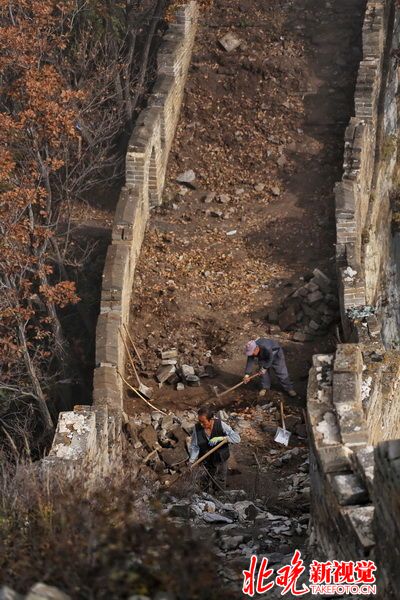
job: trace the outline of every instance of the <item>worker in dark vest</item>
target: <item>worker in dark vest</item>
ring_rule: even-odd
[[[257,338],[259,339],[249,341],[245,347],[245,353],[247,357],[247,361],[245,370],[244,383],[247,384],[256,363],[259,369],[261,380],[261,389],[259,393],[260,396],[265,396],[271,385],[269,370],[273,370],[283,389],[290,397],[298,396],[294,389],[287,370],[284,353],[282,348],[276,341],[264,338]]]
[[[240,442],[240,436],[225,422],[215,417],[215,413],[211,408],[205,407],[201,407],[198,412],[198,421],[193,431],[191,442],[189,464],[193,464],[197,459],[204,455],[215,446],[225,439],[228,442],[222,446],[212,454],[204,461],[204,465],[211,476],[215,480],[218,486],[213,481],[209,481],[209,488],[218,491],[218,487],[225,488],[226,484],[227,470],[227,462],[230,454],[229,447],[229,442],[236,444]]]

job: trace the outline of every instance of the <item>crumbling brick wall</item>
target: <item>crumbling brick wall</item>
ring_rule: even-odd
[[[393,50],[397,49],[399,24],[393,0],[368,0],[366,8],[362,38],[363,59],[360,63],[355,93],[355,115],[351,119],[345,133],[344,163],[342,180],[335,186],[337,241],[337,258],[342,316],[347,337],[353,332],[348,317],[349,309],[375,304],[379,298],[382,276],[388,259],[390,243],[390,207],[389,196],[397,152],[395,140],[397,133],[397,108],[396,97],[398,86],[398,70]]]
[[[133,286],[134,273],[151,207],[161,204],[168,159],[177,124],[198,21],[198,5],[192,1],[177,10],[164,37],[157,56],[158,72],[152,93],[148,100],[148,106],[139,115],[130,139],[126,159],[126,181],[117,204],[112,231],[112,240],[107,253],[103,274],[100,310],[96,333],[96,367],[94,373],[92,406],[75,407],[74,411],[60,414],[55,436],[50,454],[44,461],[47,466],[62,462],[69,467],[84,460],[90,462],[94,476],[104,473],[119,456],[121,447],[121,434],[123,418],[123,390],[118,371],[123,375],[125,364],[125,351],[119,331],[129,320],[129,309]]]
[[[339,345],[335,354],[314,357],[309,379],[308,398],[311,455],[310,464],[312,491],[312,538],[323,557],[352,560],[368,557],[378,561],[378,596],[383,599],[400,598],[400,587],[398,579],[400,500],[399,462],[400,458],[400,421],[398,417],[398,389],[400,377],[400,354],[398,350],[386,349],[383,343],[379,318],[379,303],[389,257],[391,234],[390,193],[397,156],[397,111],[398,71],[394,50],[398,49],[399,31],[399,13],[393,0],[368,0],[363,29],[363,59],[360,64],[355,96],[355,114],[346,130],[343,177],[336,187],[337,262],[343,331],[347,344]]]

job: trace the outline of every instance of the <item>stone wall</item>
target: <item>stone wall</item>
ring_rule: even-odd
[[[355,113],[345,133],[343,178],[336,186],[337,262],[343,331],[347,343],[338,345],[335,355],[314,356],[308,387],[308,412],[310,435],[312,502],[312,539],[322,556],[339,559],[354,560],[369,557],[378,561],[378,596],[383,599],[400,598],[399,566],[400,480],[400,424],[398,406],[400,371],[400,351],[385,347],[381,333],[381,306],[386,284],[386,273],[390,263],[391,221],[390,195],[397,156],[397,114],[398,70],[394,54],[399,42],[399,15],[393,0],[368,0],[363,29],[363,59],[360,64],[355,94]]]
[[[161,203],[168,158],[177,123],[195,36],[198,13],[196,2],[192,2],[177,11],[176,20],[170,26],[158,55],[158,77],[146,108],[139,117],[130,139],[126,159],[126,184],[122,191],[117,207],[112,232],[112,241],[107,254],[104,268],[100,310],[96,334],[96,363],[93,394],[94,404],[123,409],[122,383],[116,371],[124,374],[125,351],[119,330],[124,324],[128,324],[134,274],[149,214],[150,208]]]
[[[368,443],[368,430],[363,411],[361,391],[362,359],[361,351],[357,345],[347,344],[339,346],[335,355],[320,355],[314,356],[308,384],[308,416],[311,433],[310,468],[313,542],[317,544],[322,554],[332,559],[356,560],[368,556],[375,545],[372,530],[373,507],[370,498],[370,492],[372,483],[371,460],[373,449]]]
[[[351,118],[345,133],[344,159],[342,180],[336,184],[337,265],[339,278],[342,318],[347,337],[355,333],[348,312],[355,308],[379,303],[382,279],[389,256],[390,242],[390,207],[389,196],[396,159],[397,111],[396,95],[398,87],[397,64],[393,54],[398,45],[399,22],[392,0],[370,0],[367,2],[362,39],[363,58],[360,63],[355,93],[355,116]]]
[[[49,465],[60,461],[70,467],[85,460],[91,464],[94,475],[104,473],[120,455],[122,423],[125,417],[123,410],[123,385],[117,371],[124,375],[125,351],[119,330],[129,321],[129,310],[135,270],[151,208],[161,204],[169,153],[173,140],[177,124],[198,21],[198,5],[192,1],[177,10],[163,39],[157,58],[157,77],[146,108],[139,115],[130,139],[126,159],[126,181],[117,204],[112,231],[112,240],[107,253],[103,275],[100,310],[96,333],[96,362],[93,385],[93,405],[77,407],[72,411],[60,414],[55,436],[50,454],[44,462]]]

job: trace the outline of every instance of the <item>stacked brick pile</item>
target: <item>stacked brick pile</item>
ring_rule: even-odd
[[[338,301],[336,291],[336,284],[319,269],[314,269],[312,277],[292,294],[286,298],[275,314],[270,313],[268,317],[270,322],[277,323],[283,331],[293,331],[293,340],[301,342],[312,341],[315,336],[325,335],[331,325],[337,322],[340,318]]]
[[[150,414],[143,414],[138,417],[129,419],[129,433],[138,458],[142,460],[141,474],[147,475],[150,480],[157,481],[165,485],[170,485],[179,475],[182,469],[186,466],[189,455],[188,450],[191,432],[196,419],[196,412],[188,412],[179,417],[174,415],[163,415],[157,411]]]

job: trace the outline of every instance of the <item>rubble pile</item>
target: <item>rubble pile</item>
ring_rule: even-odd
[[[193,428],[197,420],[197,412],[193,410],[185,410],[175,414],[164,415],[159,412],[143,413],[129,417],[129,426],[131,442],[142,465],[141,470],[153,481],[158,481],[164,486],[172,485],[186,467],[189,455],[190,441]],[[275,404],[271,402],[261,406],[247,407],[238,412],[232,411],[218,410],[218,417],[231,425],[233,429],[239,433],[244,444],[249,439],[257,446],[264,459],[263,463],[259,466],[261,472],[267,472],[271,467],[279,469],[294,459],[302,456],[306,458],[307,451],[302,447],[294,447],[283,452],[283,448],[271,448],[270,444],[266,445],[266,440],[270,439],[274,447],[273,437],[280,421],[280,413]],[[301,417],[294,414],[288,414],[285,421],[294,438],[301,442],[307,437],[306,427]],[[299,467],[300,473],[308,473],[308,459]],[[294,483],[290,488],[292,496],[296,491],[296,487]]]
[[[142,462],[141,472],[146,474],[152,480],[158,480],[163,485],[171,485],[179,476],[182,469],[186,464],[189,456],[188,452],[192,430],[197,418],[196,411],[185,411],[179,416],[169,414],[165,415],[155,411],[150,414],[143,414],[129,419],[131,442]]]
[[[172,496],[166,496],[165,500],[166,506],[165,511],[172,519],[181,524],[189,520],[198,530],[207,529],[206,533],[207,537],[217,549],[217,555],[222,559],[221,574],[229,580],[230,576],[229,562],[233,564],[239,559],[248,560],[253,554],[267,555],[271,564],[279,565],[285,561],[292,548],[307,532],[309,517],[308,511],[297,516],[282,514],[274,514],[268,507],[266,501],[258,498],[253,501],[248,499],[244,490],[226,490],[225,494],[218,499],[205,492],[193,495],[189,498],[179,499]],[[302,472],[301,477],[304,481],[304,485],[308,485],[308,475]],[[240,574],[240,570],[232,569],[235,574],[235,580]],[[296,485],[302,485],[299,480]],[[283,513],[287,512],[282,508]]]
[[[185,386],[196,387],[201,386],[201,379],[215,376],[214,367],[210,364],[194,366],[180,363],[178,356],[178,350],[175,348],[163,351],[160,351],[161,361],[156,373],[157,380],[161,386],[165,383],[175,385],[178,391],[185,389]]]
[[[277,311],[270,312],[268,316],[269,322],[278,324],[282,330],[293,332],[292,340],[300,342],[312,341],[317,336],[323,336],[333,323],[337,322],[340,318],[336,287],[334,282],[318,269],[314,269],[312,276],[305,283],[286,298]]]

